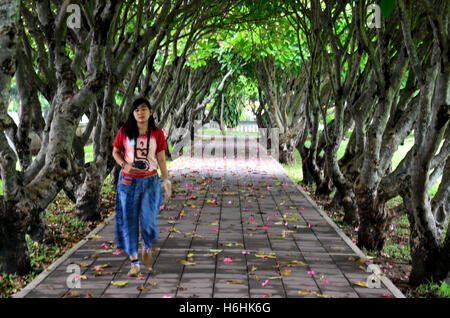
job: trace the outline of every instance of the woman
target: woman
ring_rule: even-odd
[[[143,241],[142,260],[145,266],[151,266],[151,248],[152,242],[157,236],[156,216],[162,201],[161,185],[163,186],[167,200],[171,195],[171,184],[168,178],[165,156],[166,145],[164,133],[160,128],[156,127],[152,114],[153,110],[148,100],[144,98],[138,98],[133,103],[127,122],[118,132],[113,143],[113,156],[115,160],[121,167],[117,188],[115,215],[115,224],[116,246],[128,253],[131,263],[131,267],[128,276],[140,276],[140,265],[138,258],[139,222]],[[162,181],[160,186],[160,180],[157,170],[159,164]]]

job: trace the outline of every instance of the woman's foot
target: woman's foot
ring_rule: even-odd
[[[136,277],[140,275],[141,274],[140,269],[139,261],[136,259],[131,261],[131,268],[129,272],[128,271],[128,276],[131,277]]]
[[[143,248],[142,253],[142,260],[144,265],[146,266],[150,266],[152,262],[152,257],[151,248],[147,249]]]

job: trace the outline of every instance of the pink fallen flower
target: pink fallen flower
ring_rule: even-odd
[[[213,229],[212,230],[212,231],[219,232],[219,229],[215,228]]]
[[[104,271],[104,269],[100,267],[96,267],[96,271]]]
[[[268,228],[269,227],[265,226],[264,225],[263,230],[268,230]]]
[[[268,284],[269,280],[266,280],[260,285],[264,287]]]
[[[137,280],[145,280],[144,276],[140,275],[142,276],[137,277]]]
[[[381,297],[390,297],[394,294],[387,293],[385,293],[381,295],[383,296]]]
[[[101,246],[105,248],[106,249],[110,249],[111,247],[105,243],[104,242]]]
[[[249,221],[251,221],[255,220],[253,216],[250,216],[249,219]]]
[[[232,204],[232,201],[228,201],[228,204]]]
[[[231,263],[232,262],[232,258],[230,257],[225,257],[223,260],[224,263]]]
[[[309,275],[313,275],[316,273],[313,271],[308,271],[307,274]]]
[[[114,251],[112,254],[115,255],[120,255],[121,253],[121,251],[119,250]]]

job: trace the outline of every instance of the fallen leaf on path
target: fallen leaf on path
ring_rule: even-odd
[[[145,291],[149,289],[147,288],[143,285],[138,285],[137,290],[144,291]]]
[[[287,269],[284,270],[280,272],[282,275],[291,275],[291,270]]]
[[[103,265],[98,265],[94,266],[94,268],[95,270],[100,269],[102,269],[110,267],[110,264],[101,264]]]
[[[97,235],[96,235],[92,235],[87,238],[92,239],[100,239],[104,237]]]
[[[359,281],[353,283],[353,284],[363,287],[369,288],[368,287],[368,286],[367,282]]]
[[[267,252],[260,251],[256,252],[255,256],[261,258],[265,257],[270,258],[276,258],[276,253],[274,252]]]
[[[128,281],[111,281],[111,284],[118,287],[123,287],[128,284]]]
[[[78,291],[74,291],[64,296],[63,298],[67,298],[80,297],[80,293]]]
[[[267,278],[270,280],[281,279],[284,277],[282,276],[274,276]]]
[[[237,280],[227,280],[227,282],[226,280],[227,284],[244,284],[244,282]]]
[[[83,259],[95,258],[100,257],[100,254],[96,253],[97,254],[92,254],[88,256],[85,256]]]
[[[293,260],[295,261],[290,261],[289,264],[295,264],[302,265],[306,266],[307,264],[305,262],[297,260]]]
[[[311,290],[307,289],[302,289],[297,293],[300,295],[304,295],[302,296],[306,295],[310,295],[312,294]]]
[[[189,266],[190,265],[196,265],[196,263],[194,262],[189,262],[185,260],[176,260],[176,263],[183,265]]]

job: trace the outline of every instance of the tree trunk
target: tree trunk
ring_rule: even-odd
[[[98,168],[91,162],[86,170],[86,176],[82,184],[76,193],[75,215],[82,221],[96,221],[101,218],[100,211],[100,193],[103,179],[101,174]]]
[[[0,272],[9,273],[16,273],[19,275],[27,274],[31,269],[30,257],[25,239],[25,234],[24,227],[25,229],[24,220],[20,220],[18,212],[8,210],[0,210]]]
[[[293,140],[286,134],[284,134],[279,136],[279,161],[280,163],[289,165],[293,164],[294,160],[294,149]],[[273,149],[272,145],[271,144],[271,149]]]
[[[409,213],[410,229],[410,247],[412,267],[409,279],[409,284],[412,286],[417,286],[430,279],[438,281],[446,277],[444,276],[438,277],[436,276],[439,262],[441,262],[440,245],[430,231],[424,230],[420,220],[418,223]],[[417,212],[422,214],[424,212]]]
[[[375,189],[369,189],[365,188],[361,185],[356,187],[355,192],[358,204],[359,212],[359,221],[358,242],[358,246],[366,248],[372,251],[380,251],[383,249],[386,238],[386,232],[388,224],[388,220],[384,205],[377,202],[376,198],[377,194]]]

